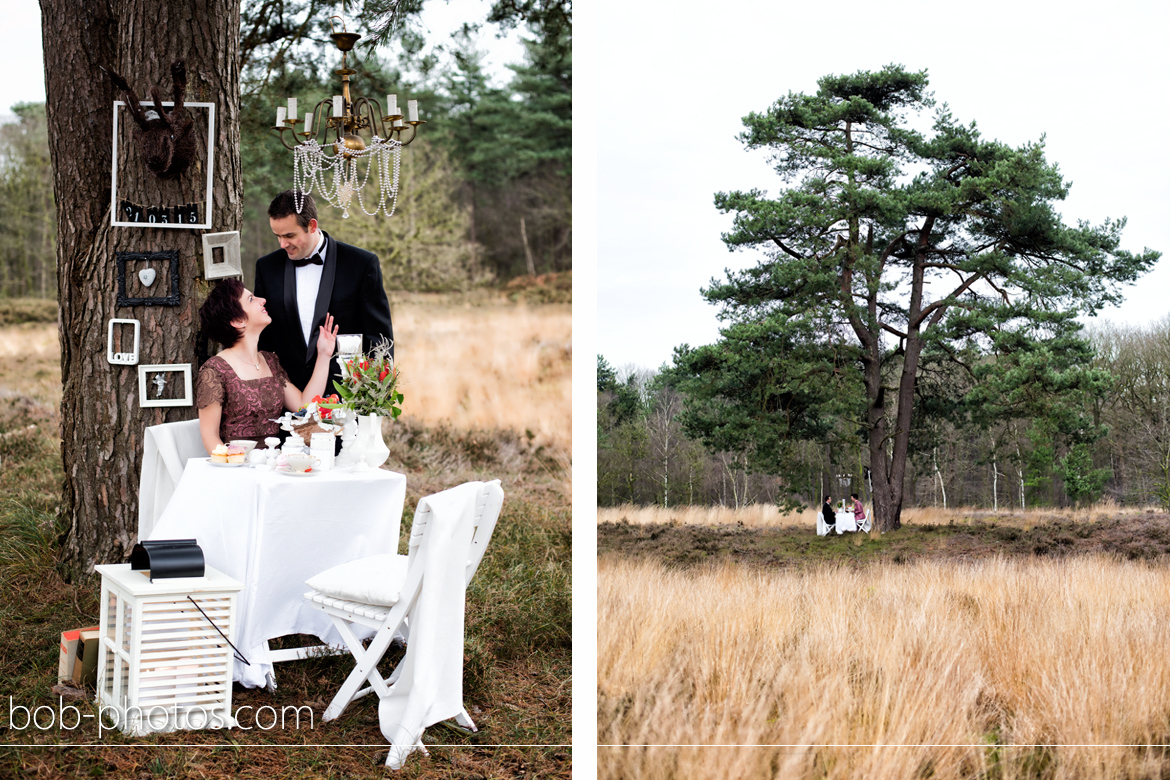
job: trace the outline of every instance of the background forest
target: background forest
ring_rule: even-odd
[[[992,508],[1063,506],[1108,498],[1122,506],[1170,505],[1170,318],[1140,328],[1094,323],[1084,334],[1092,351],[1093,389],[1071,395],[1058,390],[1037,390],[1026,405],[1036,416],[990,419],[978,405],[937,405],[913,432],[907,482],[907,506],[968,506]],[[615,368],[598,355],[598,506],[700,504],[739,507],[754,503],[816,505],[825,492],[838,498],[862,485],[868,463],[861,432],[846,415],[836,418],[833,433],[822,440],[789,440],[773,455],[774,469],[753,468],[746,449],[725,449],[705,444],[700,394],[689,395],[673,364],[651,371],[631,366]],[[956,398],[967,390],[959,374],[935,373],[919,394],[928,399]],[[844,490],[838,476],[851,480]]]
[[[244,176],[244,223],[241,234],[246,283],[251,284],[251,262],[276,248],[265,212],[273,194],[292,186],[292,157],[268,129],[274,107],[297,95],[305,106],[336,93],[340,57],[328,38],[330,13],[342,13],[350,29],[367,35],[349,57],[358,94],[398,94],[419,100],[425,126],[402,156],[402,188],[394,218],[359,216],[344,220],[327,205],[320,209],[324,228],[341,240],[366,247],[380,256],[386,287],[397,290],[458,291],[485,284],[504,284],[518,276],[571,271],[571,31],[557,13],[498,12],[496,22],[524,30],[526,60],[509,65],[512,74],[505,86],[497,86],[485,68],[478,27],[469,24],[449,41],[429,40],[415,29],[420,7],[398,8],[401,3],[371,2],[343,11],[338,3],[244,1],[241,16],[241,152]],[[55,214],[43,103],[9,106],[16,119],[0,128],[0,297],[56,298]],[[363,44],[386,34],[387,18],[395,21],[393,44],[370,51]]]

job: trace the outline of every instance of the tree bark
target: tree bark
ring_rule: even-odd
[[[122,74],[145,102],[149,86],[159,85],[165,102],[172,99],[171,62],[185,59],[188,82],[185,101],[216,103],[212,223],[214,232],[239,230],[242,212],[242,183],[239,150],[239,2],[106,0],[76,3],[65,0],[41,0],[49,140],[57,202],[57,273],[62,376],[61,433],[65,480],[63,500],[70,527],[62,555],[67,570],[74,576],[91,570],[95,564],[124,561],[136,539],[138,490],[144,428],[151,425],[195,417],[194,407],[140,407],[137,366],[114,366],[106,362],[106,328],[110,318],[132,318],[141,321],[140,364],[190,364],[196,374],[197,280],[202,270],[201,230],[110,226],[113,102],[123,99],[99,65]],[[117,307],[116,252],[179,251],[179,306]],[[175,205],[175,182],[145,177],[139,184],[157,205]],[[206,170],[194,165],[184,176],[205,180]],[[136,148],[120,150],[120,156],[138,153]]]

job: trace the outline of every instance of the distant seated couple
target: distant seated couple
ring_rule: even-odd
[[[286,410],[296,411],[316,396],[335,392],[331,385],[340,379],[340,368],[331,360],[338,333],[362,334],[365,349],[385,338],[393,344],[391,317],[378,258],[372,253],[337,241],[320,229],[313,196],[288,190],[279,194],[267,210],[280,249],[256,260],[255,289],[249,292],[237,278],[218,282],[199,311],[203,332],[224,349],[204,363],[197,378],[196,397],[202,442],[208,453],[229,440],[247,439],[258,441],[281,433],[275,420]],[[304,197],[299,212],[296,207],[297,197]]]
[[[849,531],[868,531],[870,527],[863,505],[856,493],[851,493],[850,497],[852,504],[849,510],[853,516],[852,521],[843,521],[838,528],[835,511],[832,504],[833,498],[827,495],[822,506],[821,515],[821,522],[818,526],[818,535],[827,535],[835,530],[839,534]]]

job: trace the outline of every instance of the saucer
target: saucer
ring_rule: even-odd
[[[289,476],[302,477],[310,477],[315,476],[318,472],[310,470],[302,472],[297,472],[289,470],[277,470],[281,473]]]
[[[211,466],[218,467],[240,467],[248,465],[246,462],[238,463],[220,463],[212,461],[208,457],[207,461]]]

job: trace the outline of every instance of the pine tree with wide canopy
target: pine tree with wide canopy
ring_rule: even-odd
[[[716,194],[715,206],[734,217],[733,228],[722,237],[729,249],[755,248],[767,255],[757,266],[714,281],[703,293],[728,324],[723,343],[696,350],[682,347],[676,355],[677,370],[697,380],[733,340],[739,352],[744,328],[765,325],[772,343],[786,345],[782,355],[759,353],[773,365],[772,382],[791,387],[821,366],[824,393],[804,393],[802,402],[776,411],[792,419],[815,418],[849,392],[842,365],[860,375],[865,408],[860,417],[869,452],[876,528],[885,531],[898,528],[923,355],[943,355],[975,370],[981,356],[1043,352],[1077,334],[1075,317],[1121,301],[1120,287],[1148,271],[1161,255],[1148,249],[1136,254],[1119,249],[1124,219],[1066,225],[1055,207],[1070,191],[1056,165],[1045,160],[1043,140],[1016,148],[981,136],[975,124],[959,125],[944,104],[928,133],[915,130],[914,117],[933,106],[926,71],[911,72],[892,64],[879,71],[821,78],[815,95],[789,93],[764,112],[747,115],[741,139],[748,149],[763,149],[786,186],[775,198],[757,190]],[[722,406],[742,411],[751,398],[726,397]]]

